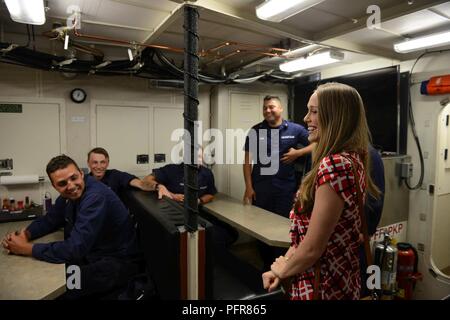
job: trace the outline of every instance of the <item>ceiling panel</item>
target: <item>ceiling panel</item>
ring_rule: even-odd
[[[111,1],[102,1],[97,19],[98,21],[139,27],[154,28],[169,14],[169,12],[155,11],[149,9],[137,7]]]
[[[371,5],[378,5],[381,9],[392,6],[398,3],[398,0],[361,0],[357,1],[349,0],[329,0],[320,3],[317,5],[305,11],[295,15],[283,21],[282,23],[303,30],[318,33],[326,30],[340,24],[347,23],[353,19],[357,19],[366,15],[367,7]]]
[[[206,50],[228,41],[271,47],[282,47],[294,49],[301,46],[301,37],[309,37],[311,41],[314,36],[323,33],[322,39],[338,40],[336,47],[342,49],[357,48],[352,51],[369,52],[373,50],[382,55],[389,56],[393,53],[392,44],[407,35],[416,35],[448,28],[450,19],[450,1],[431,7],[439,0],[415,0],[415,4],[419,3],[426,8],[426,3],[430,3],[430,10],[423,10],[403,16],[398,12],[391,15],[399,17],[382,23],[382,30],[368,30],[362,22],[352,28],[351,19],[367,17],[366,9],[370,5],[378,5],[382,11],[394,7],[398,10],[399,0],[327,0],[278,24],[260,20],[255,17],[255,8],[264,0],[200,0],[196,3],[205,3],[206,8],[200,10],[199,33],[199,50]],[[55,21],[65,24],[69,15],[67,10],[70,5],[78,5],[82,12],[82,24],[81,33],[127,41],[142,42],[153,34],[151,43],[178,48],[184,48],[183,14],[177,18],[169,19],[170,15],[181,5],[169,0],[48,0],[50,9],[47,13],[47,23],[43,26],[35,26],[36,35],[52,29]],[[263,63],[277,67],[281,59],[262,59],[263,56],[247,52],[232,55],[226,59],[212,62],[213,55],[202,59],[202,63],[210,62],[210,66],[217,69],[222,64],[228,69],[236,68],[255,60],[259,60]],[[2,40],[27,42],[27,31],[25,25],[12,22],[4,4],[0,1],[1,30],[4,36]],[[107,56],[122,56],[126,59],[126,49],[105,43],[100,46]],[[225,55],[243,47],[230,46],[213,52],[217,55]],[[353,63],[369,56],[350,54],[344,63]],[[181,65],[184,55],[165,52]],[[333,37],[326,35],[338,29],[339,36]],[[53,44],[46,43],[40,48],[53,48]],[[165,26],[158,31],[160,25]],[[94,40],[97,47],[99,42]],[[24,35],[17,38],[17,34]],[[218,14],[214,9],[220,10]],[[168,19],[169,23],[163,24]],[[48,38],[42,40],[48,42]]]
[[[450,1],[447,2],[433,7],[431,8],[445,15],[450,19]]]
[[[45,14],[48,16],[53,16],[68,17],[73,11],[68,10],[73,6],[77,6],[80,8],[83,15],[84,16],[89,19],[94,18],[99,14],[99,6],[101,5],[101,1],[96,0],[92,1],[86,0],[49,0],[48,3],[49,11]]]
[[[381,48],[392,50],[392,43],[397,39],[399,39],[399,37],[390,33],[387,33],[386,31],[374,29],[375,30],[360,30],[352,32],[346,35],[341,36],[336,38],[338,40],[357,43],[360,45],[369,45]]]
[[[286,19],[283,23],[292,27],[311,32],[316,32],[324,30],[329,28],[335,25],[347,22],[345,18],[335,15],[325,11],[318,10],[314,8],[312,8],[302,13],[298,14]]]
[[[450,20],[429,10],[423,10],[399,18],[388,21],[382,23],[382,28],[400,34],[405,35],[412,34],[427,30],[434,28],[440,27],[450,22]]]
[[[132,30],[124,28],[109,27],[105,26],[98,25],[84,24],[82,27],[81,34],[87,35],[98,36],[119,40],[126,41],[142,42],[147,36],[149,32],[148,31]]]
[[[399,0],[360,0],[356,1],[352,0],[329,0],[321,3],[314,7],[325,12],[349,19],[354,18],[358,18],[366,15],[367,8],[371,5],[376,5],[380,7],[380,9],[386,8],[398,4]]]
[[[141,8],[149,9],[153,11],[160,11],[168,13],[175,9],[179,4],[169,0],[110,0],[107,2],[115,2],[133,6]]]

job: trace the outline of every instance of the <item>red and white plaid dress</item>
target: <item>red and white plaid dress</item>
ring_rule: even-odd
[[[322,159],[318,171],[316,181],[316,189],[323,184],[328,183],[344,201],[344,210],[328,242],[327,247],[320,259],[320,265],[321,269],[319,289],[319,299],[323,300],[340,299],[359,299],[360,293],[360,273],[358,249],[360,245],[359,238],[361,227],[361,222],[358,210],[358,204],[355,181],[352,166],[352,161],[357,167],[357,173],[362,194],[365,199],[365,174],[363,166],[358,153],[333,154]],[[312,300],[314,288],[314,265],[304,272],[295,276],[290,293],[292,300]],[[291,246],[297,247],[304,238],[308,229],[310,218],[307,214],[299,212],[294,209],[290,212],[291,224]]]

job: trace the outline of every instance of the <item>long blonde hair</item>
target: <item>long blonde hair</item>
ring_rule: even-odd
[[[370,158],[368,150],[368,146],[370,141],[370,132],[367,123],[363,102],[358,92],[353,87],[343,84],[334,82],[330,82],[319,86],[315,91],[318,98],[318,107],[319,139],[315,150],[313,153],[313,159],[312,168],[303,181],[301,186],[299,196],[296,205],[297,209],[301,208],[304,213],[311,214],[314,204],[316,176],[322,159],[333,154],[345,152],[355,152],[359,154],[363,163],[366,173],[365,178],[367,190],[373,197],[378,198],[380,192],[373,182],[370,176]]]

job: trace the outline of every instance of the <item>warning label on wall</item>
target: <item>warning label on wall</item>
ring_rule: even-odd
[[[377,229],[374,235],[372,236],[371,241],[381,241],[383,233],[387,233],[391,238],[395,240],[395,242],[406,242],[407,222],[408,221],[403,221],[394,224],[377,228]]]

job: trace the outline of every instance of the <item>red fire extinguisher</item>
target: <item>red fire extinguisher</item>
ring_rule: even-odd
[[[398,253],[397,268],[397,288],[398,290],[396,296],[397,299],[406,300],[411,300],[414,288],[417,281],[422,279],[422,274],[418,272],[418,255],[416,249],[412,245],[408,243],[403,243],[401,242],[397,244]]]

